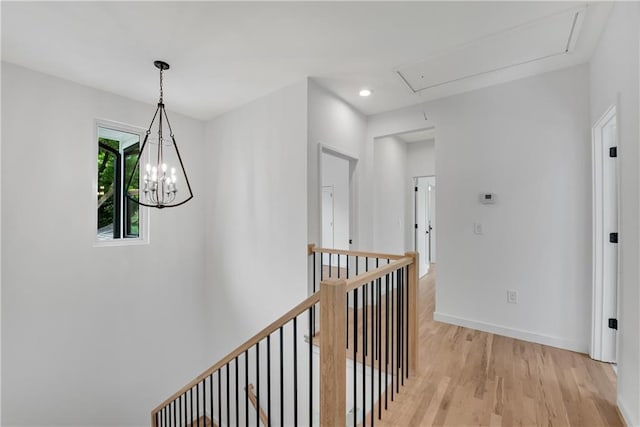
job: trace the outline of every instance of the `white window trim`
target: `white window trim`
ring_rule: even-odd
[[[93,247],[100,247],[126,246],[145,245],[149,244],[150,227],[149,214],[149,208],[140,205],[139,216],[140,227],[139,230],[139,237],[135,238],[123,238],[108,240],[99,240],[97,237],[97,227],[98,223],[97,208],[97,200],[96,195],[98,191],[98,167],[96,159],[98,158],[98,128],[108,128],[139,135],[141,145],[146,133],[146,129],[114,121],[102,119],[97,119],[94,121],[92,146],[92,172],[93,170],[91,201],[93,219],[92,223]]]

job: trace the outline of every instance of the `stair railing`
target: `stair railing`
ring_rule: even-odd
[[[382,419],[382,410],[395,400],[410,372],[415,372],[418,358],[418,254],[414,252],[397,255],[318,248],[309,244],[308,252],[312,258],[312,290],[319,289],[321,294],[319,322],[321,379],[320,384],[320,425],[332,426],[345,425],[347,409],[345,403],[351,401],[352,426],[374,424],[375,419]],[[345,364],[338,361],[349,358],[353,361],[349,387],[347,383]],[[323,330],[330,330],[332,334],[322,334]]]
[[[417,334],[417,277],[418,254],[409,252],[404,255],[383,254],[318,248],[308,245],[310,269],[310,296],[197,377],[154,409],[151,414],[151,427],[204,426],[207,420],[216,426],[282,425],[312,425],[319,420],[321,426],[344,426],[347,421],[347,400],[353,407],[353,425],[374,425],[375,411],[378,419],[400,391],[410,372],[415,371],[418,357]],[[351,366],[352,383],[347,387],[347,366]],[[255,397],[251,396],[255,383]]]

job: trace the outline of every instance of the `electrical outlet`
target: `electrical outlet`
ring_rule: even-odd
[[[482,224],[480,223],[474,223],[474,233],[478,235],[482,235],[483,233]]]
[[[507,290],[507,302],[513,304],[517,304],[518,302],[518,294],[516,290]]]

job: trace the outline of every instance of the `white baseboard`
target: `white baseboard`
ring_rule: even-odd
[[[618,410],[623,419],[623,420],[628,427],[636,427],[639,425],[633,423],[630,414],[618,396],[617,401]]]
[[[588,353],[588,347],[576,341],[531,332],[497,325],[489,323],[462,318],[438,312],[434,312],[434,320],[446,323],[478,330],[499,335],[522,340],[541,344],[582,353]]]

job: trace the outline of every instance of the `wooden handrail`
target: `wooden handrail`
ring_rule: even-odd
[[[413,258],[409,257],[402,257],[394,261],[370,271],[346,280],[346,291],[347,293],[367,283],[369,283],[390,273],[398,269],[411,264],[413,262]]]
[[[155,419],[155,414],[188,390],[189,390],[198,384],[213,373],[227,364],[261,341],[284,325],[316,304],[320,302],[320,294],[316,292],[273,322],[212,366],[206,370],[185,386],[158,405],[152,412],[152,419]]]
[[[247,392],[248,394],[249,399],[256,410],[258,411],[259,417],[262,423],[265,427],[268,427],[269,425],[268,419],[266,414],[265,414],[263,408],[258,406],[257,398],[254,392],[254,388],[253,384],[249,384]]]
[[[390,254],[370,252],[358,251],[354,251],[337,249],[323,248],[318,248],[311,244],[308,247],[308,254],[315,253],[325,253],[345,255],[354,256],[383,259],[396,260],[404,258],[404,255]]]

